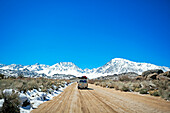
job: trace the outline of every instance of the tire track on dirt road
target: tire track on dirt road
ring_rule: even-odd
[[[104,88],[90,84],[89,85],[89,89],[85,89],[79,90],[77,88],[77,83],[74,83],[69,86],[60,94],[52,100],[46,102],[40,105],[38,108],[30,112],[35,113],[117,113],[115,112],[122,113],[169,113],[170,109],[170,102],[168,102],[160,98],[146,95],[146,96],[141,95],[128,92],[124,92],[113,90],[115,89]]]

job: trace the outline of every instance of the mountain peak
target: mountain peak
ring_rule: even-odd
[[[129,61],[129,60],[121,58],[115,58],[110,61]]]
[[[111,60],[125,60],[127,59],[119,58],[115,58],[113,59]]]
[[[34,64],[37,65],[39,65],[39,63]]]
[[[144,71],[150,70],[153,69],[161,69],[164,71],[170,71],[170,68],[162,66],[157,66],[153,64],[145,63],[140,63],[128,60],[121,58],[115,58],[113,59],[104,65],[100,67],[91,69],[86,68],[84,70],[75,65],[74,63],[70,62],[60,62],[55,64],[51,66],[43,64],[36,63],[35,65],[28,65],[26,66],[13,64],[9,65],[6,65],[0,64],[0,69],[2,69],[23,70],[23,71],[27,70],[39,73],[44,73],[49,76],[51,76],[55,74],[71,74],[77,76],[85,75],[91,78],[96,78],[94,77],[108,75],[125,73],[130,72],[134,72],[140,74]]]
[[[120,63],[123,62],[121,63],[126,62],[133,62],[131,61],[126,59],[120,58],[115,58],[113,59],[109,62],[107,63]]]
[[[70,62],[59,62],[59,64],[65,64],[76,65],[74,63]]]
[[[57,65],[64,66],[75,66],[75,64],[71,62],[60,62],[53,65],[54,66],[59,66]]]

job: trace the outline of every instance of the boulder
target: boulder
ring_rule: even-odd
[[[167,71],[167,72],[159,74],[161,76],[165,76],[170,78],[170,71]]]
[[[143,77],[147,78],[148,75],[151,74],[155,73],[160,74],[164,72],[160,69],[154,69],[156,70],[152,70],[144,71],[142,74]]]
[[[145,79],[141,76],[137,76],[136,78],[135,76],[135,80],[141,80]]]
[[[166,80],[170,81],[170,78],[166,76],[158,75],[157,78],[159,80]]]
[[[152,80],[157,79],[158,74],[156,73],[152,73],[154,74],[149,74],[146,79],[148,80]]]

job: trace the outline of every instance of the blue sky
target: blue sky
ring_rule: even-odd
[[[72,62],[81,68],[95,68],[103,65],[114,58],[124,58],[132,61],[152,63],[157,65],[170,67],[170,0],[0,0],[0,42],[1,46],[0,57],[0,63],[7,64],[11,64],[13,63],[26,65],[38,63],[52,65],[59,62]]]

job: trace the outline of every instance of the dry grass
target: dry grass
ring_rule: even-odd
[[[120,76],[119,79],[121,81],[131,81],[132,80],[129,76],[125,75],[124,76]]]
[[[99,85],[100,82],[94,82],[94,83],[96,86]]]
[[[39,78],[21,78],[13,79],[9,78],[7,79],[1,79],[0,82],[0,87],[1,85],[0,90],[3,91],[5,89],[14,89],[20,92],[23,91],[24,93],[29,90],[35,89],[47,92],[47,89],[51,88],[55,90],[56,90],[60,87],[64,87],[66,82],[67,82],[68,85],[71,82],[68,80],[57,80],[53,79]]]
[[[122,76],[121,80],[123,81],[104,80],[95,80],[97,81],[93,80],[93,81],[95,85],[100,85],[98,86],[109,88],[113,88],[117,90],[126,91],[126,92],[129,91],[139,92],[141,94],[148,94],[148,93],[153,96],[160,96],[165,99],[168,100],[170,100],[170,81],[162,80],[156,80],[150,81],[144,80],[140,81],[136,80],[131,81],[130,79],[130,81],[126,78],[128,77]]]
[[[88,83],[93,84],[95,83],[95,80],[93,79],[89,80],[88,79]]]

